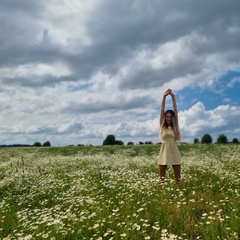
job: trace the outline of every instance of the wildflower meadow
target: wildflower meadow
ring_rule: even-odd
[[[211,240],[218,239],[240,239],[240,144],[183,144],[178,146],[182,157],[182,172],[183,180],[181,185],[176,185],[171,167],[168,168],[166,181],[161,186],[158,182],[158,170],[157,161],[160,147],[157,143],[148,145],[116,146],[27,147],[23,148],[0,148],[0,239],[49,239],[53,240],[70,239],[99,239],[137,239],[195,239]]]

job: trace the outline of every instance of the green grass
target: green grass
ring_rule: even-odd
[[[227,144],[223,145],[216,145],[191,144],[179,146],[182,158],[182,165],[183,181],[181,187],[175,184],[172,168],[168,168],[166,181],[162,186],[157,183],[158,173],[157,159],[161,145],[110,146],[99,146],[28,148],[0,148],[0,239],[121,239],[212,239],[239,239],[240,225],[240,210],[239,206],[240,198],[240,151],[240,145]]]

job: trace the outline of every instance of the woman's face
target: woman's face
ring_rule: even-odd
[[[172,116],[170,112],[169,111],[166,115],[166,121],[168,125],[171,125],[172,121]]]

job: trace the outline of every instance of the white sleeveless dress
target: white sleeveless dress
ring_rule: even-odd
[[[160,149],[160,153],[158,163],[158,165],[177,165],[181,164],[181,158],[180,154],[174,135],[173,131],[171,129],[167,129],[161,132],[162,143]]]

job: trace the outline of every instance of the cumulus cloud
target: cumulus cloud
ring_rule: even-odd
[[[240,107],[227,105],[222,105],[212,110],[206,110],[204,105],[202,102],[198,102],[190,108],[179,113],[180,127],[183,137],[187,139],[188,138],[190,139],[196,137],[201,138],[205,133],[209,133],[216,139],[217,136],[221,134],[228,135],[234,133],[236,138],[240,131],[239,121],[240,113]]]
[[[198,89],[223,96],[219,107],[206,108],[206,103],[196,97],[188,100],[194,105],[187,107],[180,106],[181,127],[186,141],[207,131],[216,134],[227,130],[225,126],[231,125],[228,134],[239,133],[239,128],[234,119],[239,110],[234,108],[240,103],[226,94],[226,88],[234,88],[239,85],[239,76],[234,76],[226,83],[221,78],[230,71],[240,72],[239,62],[240,18],[238,11],[240,2],[232,0],[223,2],[206,0],[197,2],[172,0],[168,1],[120,1],[100,0],[80,1],[76,0],[30,1],[0,1],[0,79],[1,141],[10,143],[21,142],[32,142],[39,137],[43,139],[51,138],[56,145],[70,142],[100,144],[107,133],[113,133],[119,138],[140,140],[141,139],[158,141],[158,125],[159,105],[163,92],[170,87],[177,93],[185,89]],[[232,120],[226,117],[232,115]]]

